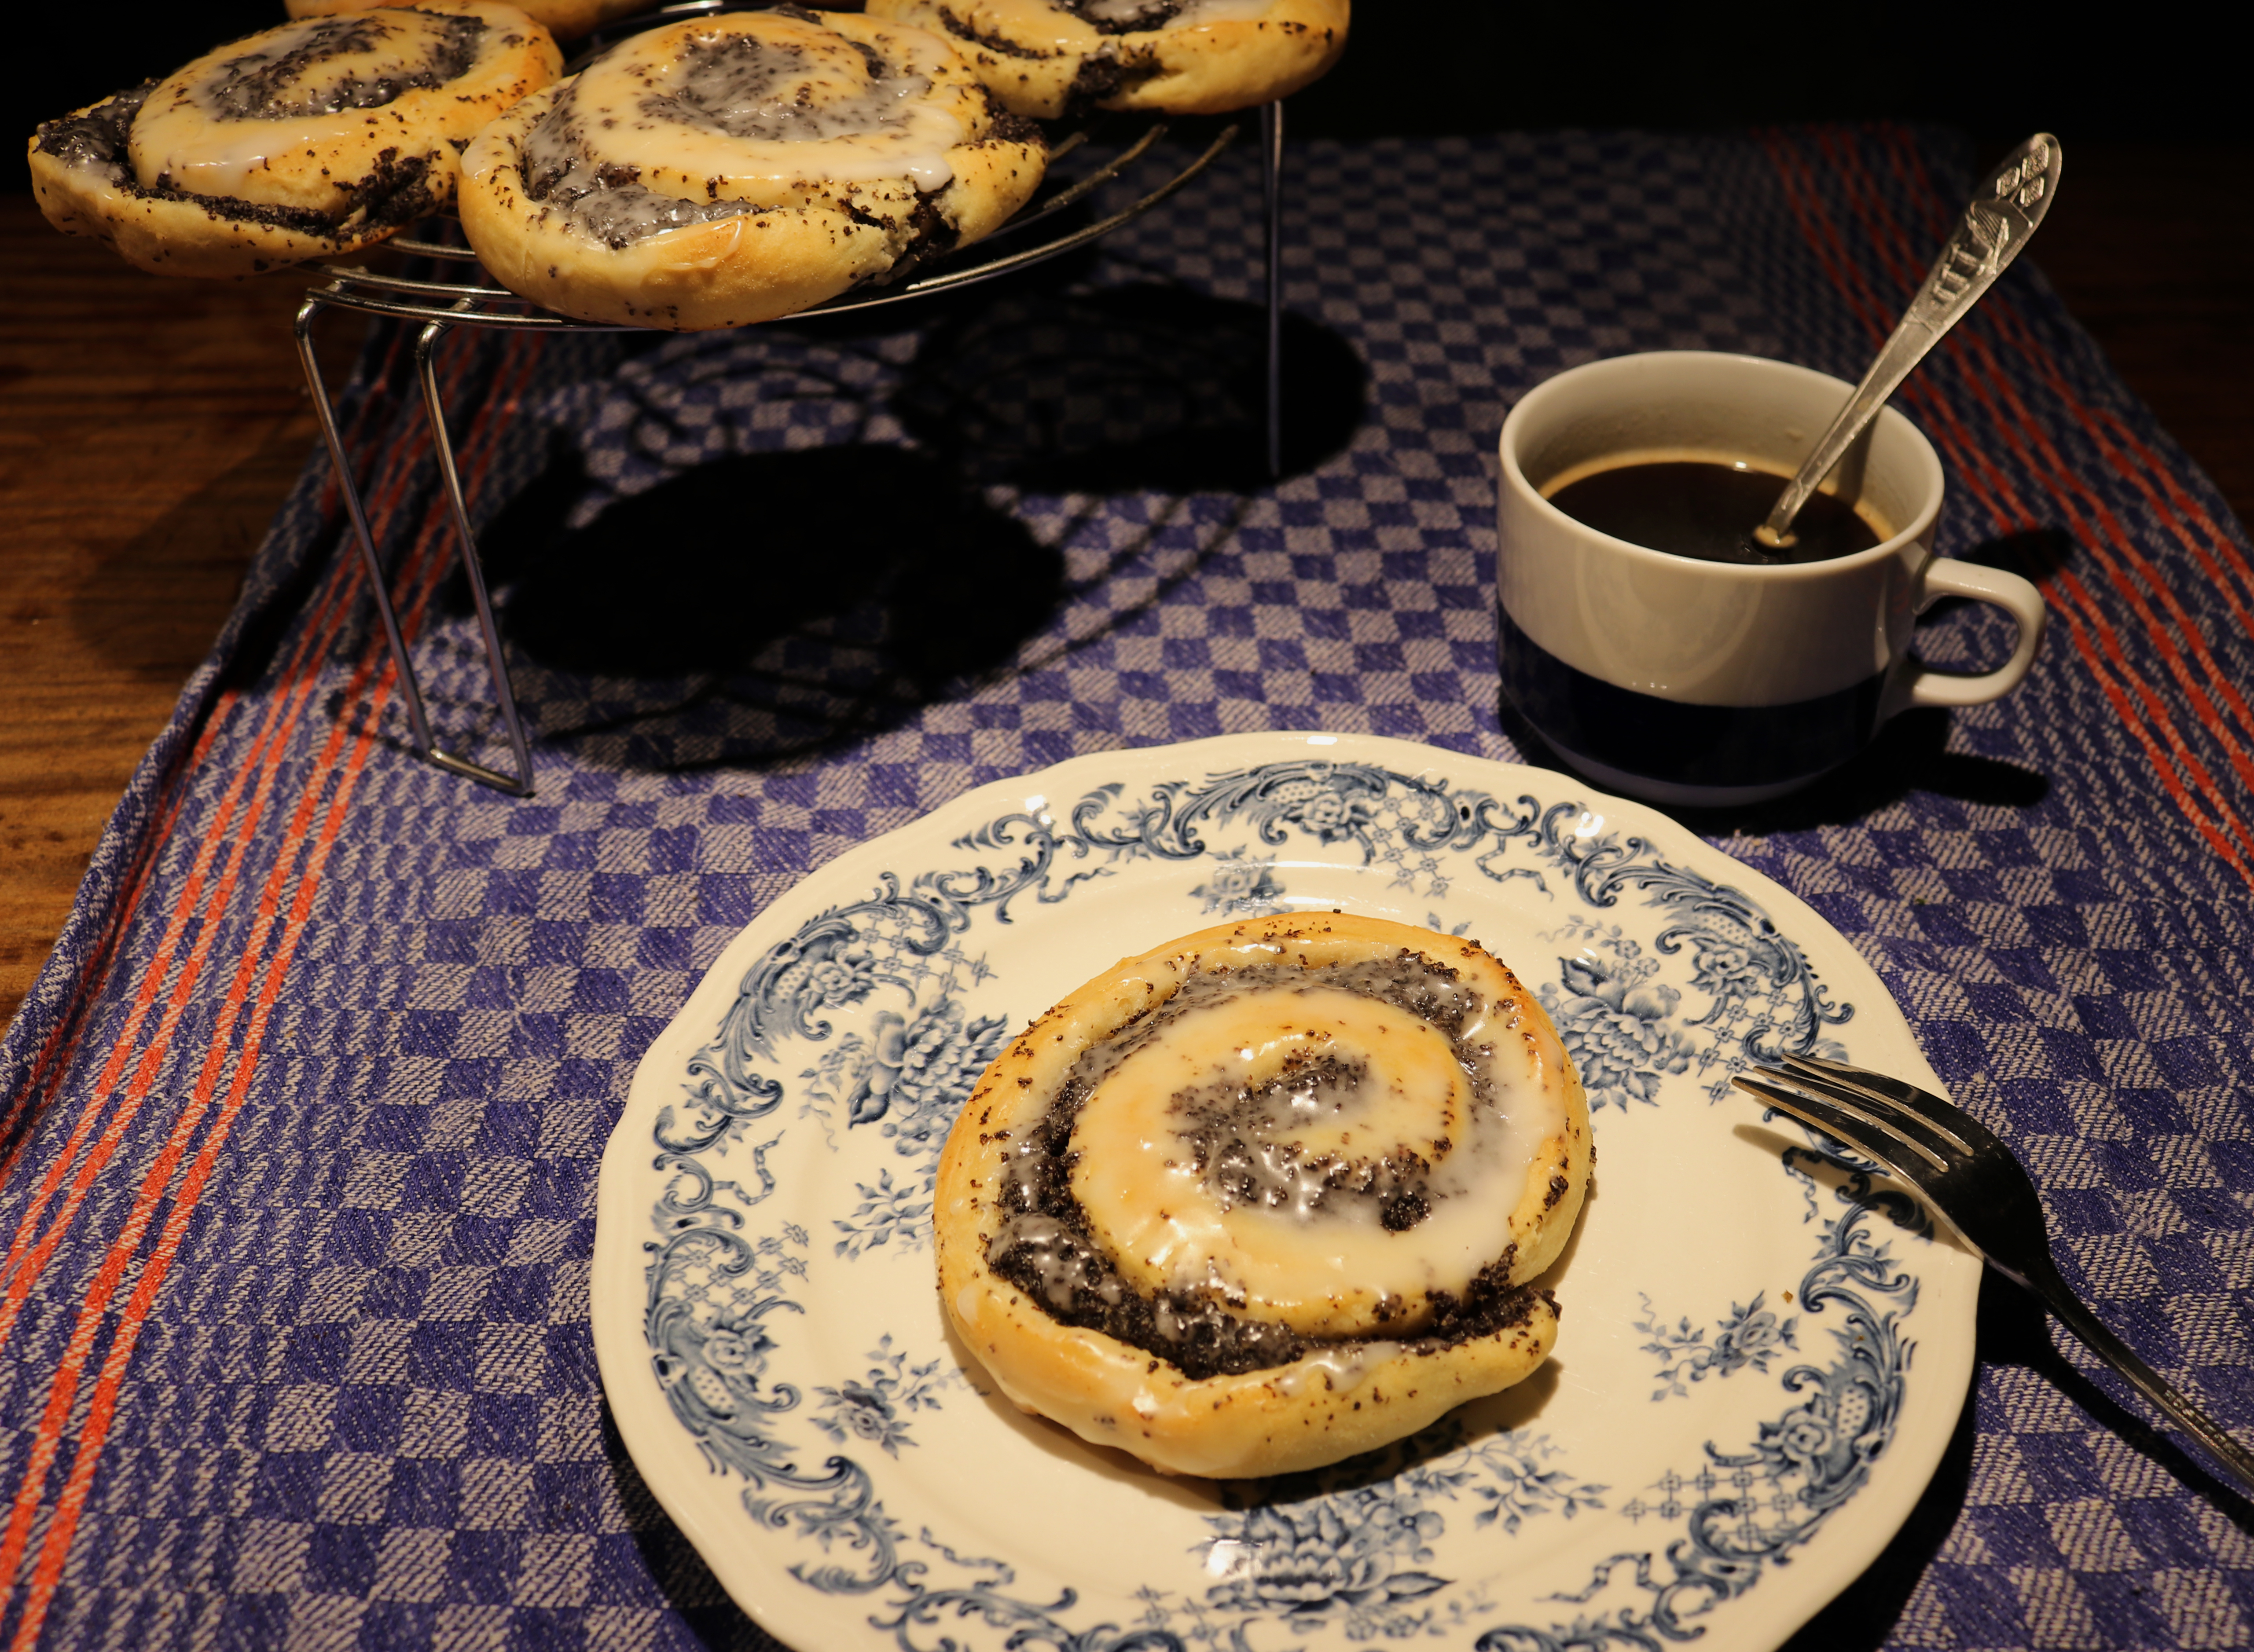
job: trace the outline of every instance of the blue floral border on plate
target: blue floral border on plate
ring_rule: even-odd
[[[1007,1034],[1003,1018],[969,1017],[959,996],[990,973],[959,944],[977,913],[1008,925],[1018,903],[1057,904],[1130,859],[1206,864],[1194,894],[1218,919],[1286,906],[1274,855],[1298,831],[1329,847],[1350,842],[1398,888],[1439,901],[1465,865],[1493,881],[1558,879],[1582,904],[1548,935],[1578,948],[1539,989],[1597,1108],[1653,1104],[1663,1077],[1696,1070],[1718,1095],[1735,1069],[1787,1052],[1844,1053],[1821,1035],[1854,1013],[1831,1002],[1802,950],[1740,892],[1664,861],[1645,839],[1609,831],[1579,803],[1497,797],[1364,764],[1295,760],[1152,788],[1132,801],[1118,782],[1089,790],[1068,815],[1009,813],[956,840],[966,865],[881,878],[868,899],[824,912],[751,965],[714,1039],[689,1060],[681,1100],[662,1109],[652,1135],[664,1188],[653,1211],[645,1333],[666,1398],[716,1470],[742,1475],[751,1517],[811,1547],[790,1573],[814,1590],[872,1598],[871,1620],[906,1652],[957,1647],[944,1624],[976,1618],[1017,1647],[1073,1652],[1248,1652],[1261,1621],[1302,1633],[1338,1622],[1352,1640],[1472,1628],[1495,1613],[1478,1590],[1427,1571],[1452,1505],[1507,1533],[1528,1521],[1602,1507],[1608,1492],[1548,1466],[1549,1441],[1516,1433],[1467,1442],[1453,1418],[1372,1457],[1270,1486],[1248,1511],[1211,1517],[1204,1597],[1144,1589],[1139,1621],[1069,1628],[1074,1591],[1046,1603],[1018,1598],[1005,1562],[957,1554],[927,1530],[910,1537],[886,1512],[861,1460],[831,1452],[814,1471],[775,1425],[796,1411],[831,1442],[899,1454],[919,1410],[937,1409],[962,1376],[884,1344],[870,1351],[866,1376],[805,1395],[765,1376],[816,1239],[795,1223],[754,1235],[749,1214],[775,1190],[760,1127],[785,1102],[784,1051],[822,1046],[799,1075],[802,1111],[829,1135],[867,1128],[892,1140],[898,1158],[835,1224],[838,1255],[925,1244],[938,1151],[956,1111]],[[1872,1187],[1869,1167],[1820,1141],[1782,1159],[1805,1183],[1820,1245],[1797,1291],[1802,1316],[1831,1316],[1832,1362],[1791,1363],[1779,1379],[1793,1403],[1740,1451],[1708,1445],[1698,1474],[1667,1476],[1620,1510],[1677,1528],[1670,1542],[1609,1557],[1560,1607],[1586,1606],[1628,1578],[1630,1603],[1548,1624],[1484,1627],[1478,1652],[1591,1652],[1698,1639],[1698,1617],[1749,1590],[1861,1488],[1896,1429],[1912,1346],[1899,1332],[1916,1285],[1870,1232],[1874,1214],[1915,1228],[1916,1207]],[[1780,1319],[1756,1298],[1716,1327],[1646,1323],[1662,1402],[1693,1382],[1768,1367],[1797,1344],[1798,1318]],[[1596,917],[1633,893],[1666,914],[1651,951]],[[906,997],[840,1039],[827,1017],[883,990]],[[1687,1019],[1661,961],[1685,953],[1706,1011]],[[1844,1210],[1823,1220],[1812,1166],[1829,1162]],[[754,1186],[719,1177],[705,1159],[739,1145]],[[968,1575],[942,1586],[934,1564]],[[1522,845],[1536,864],[1505,864]]]

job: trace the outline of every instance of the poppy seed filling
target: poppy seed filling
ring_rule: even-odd
[[[74,167],[118,170],[124,164],[132,121],[160,81],[151,78],[80,113],[42,123],[36,129],[38,150]]]
[[[1342,1343],[1236,1312],[1220,1288],[1151,1292],[1123,1277],[1107,1258],[1071,1186],[1074,1127],[1082,1107],[1109,1074],[1176,1019],[1252,991],[1331,987],[1399,1008],[1448,1037],[1479,1100],[1492,1101],[1492,1081],[1462,1038],[1479,1005],[1452,970],[1405,950],[1396,957],[1303,970],[1277,964],[1194,973],[1169,998],[1082,1054],[1037,1124],[1011,1146],[998,1193],[1003,1223],[987,1243],[986,1265],[1062,1324],[1093,1329],[1163,1359],[1193,1380],[1278,1367]],[[1200,1180],[1224,1208],[1247,1204],[1312,1221],[1372,1217],[1389,1233],[1408,1232],[1427,1219],[1433,1205],[1428,1164],[1406,1149],[1368,1158],[1309,1153],[1294,1143],[1259,1139],[1292,1106],[1320,1111],[1328,1093],[1351,1093],[1368,1077],[1362,1062],[1325,1054],[1289,1061],[1270,1080],[1240,1088],[1208,1083],[1179,1092],[1171,1104]],[[1546,1292],[1508,1284],[1515,1245],[1480,1269],[1463,1292],[1432,1292],[1432,1313],[1414,1334],[1392,1339],[1409,1351],[1434,1350],[1523,1324],[1536,1300],[1552,1301]]]
[[[192,203],[213,215],[320,236],[335,234],[340,224],[359,218],[382,224],[410,222],[437,210],[441,201],[429,182],[430,162],[421,155],[402,158],[395,148],[382,150],[370,174],[347,192],[342,210],[333,215],[219,195],[204,195],[178,188],[167,178],[145,189],[136,181],[127,163],[132,122],[159,82],[150,80],[77,115],[43,123],[36,130],[38,149],[71,166],[102,172],[112,187],[134,198]]]
[[[791,43],[734,34],[688,43],[664,89],[651,88],[640,97],[629,118],[644,128],[665,125],[741,141],[811,143],[905,128],[905,109],[933,88],[929,78],[892,65],[865,43],[851,42],[869,69],[869,88],[855,99],[817,102],[808,83],[809,54]],[[702,200],[650,188],[638,166],[598,159],[601,144],[592,127],[613,127],[620,116],[582,110],[577,79],[564,88],[522,141],[522,177],[527,198],[562,214],[573,228],[615,251],[669,229],[767,213],[777,202],[719,197],[720,178],[709,179]],[[908,214],[908,243],[885,276],[892,280],[954,244],[955,231],[920,200]],[[806,22],[815,19],[796,7],[774,10]]]
[[[486,24],[476,17],[426,14],[437,28],[417,65],[403,72],[366,78],[350,71],[324,83],[311,73],[332,58],[375,51],[393,32],[372,18],[349,16],[310,24],[299,43],[281,52],[252,52],[222,64],[199,94],[214,116],[224,120],[274,121],[386,107],[409,91],[439,87],[464,74],[474,59]]]
[[[1162,29],[1184,10],[1184,0],[1059,0],[1062,7],[1103,33],[1116,35]]]
[[[698,201],[655,192],[640,183],[640,169],[630,164],[606,164],[592,160],[572,84],[565,88],[526,138],[523,147],[524,193],[532,200],[564,214],[577,229],[616,251],[653,234],[683,226],[753,214],[766,209],[757,202],[729,199]]]

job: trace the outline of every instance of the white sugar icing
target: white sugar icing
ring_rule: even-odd
[[[962,1341],[1012,1403],[1171,1473],[1235,1478],[1312,1469],[1414,1433],[1454,1406],[1524,1380],[1555,1345],[1556,1305],[1534,1281],[1557,1261],[1579,1214],[1592,1163],[1587,1104],[1555,1028],[1522,983],[1474,941],[1334,911],[1250,919],[1180,937],[1099,972],[1028,1026],[988,1070],[948,1134],[934,1191],[933,1218],[940,1297]],[[1341,1288],[1320,1258],[1365,1246],[1396,1289]],[[1246,1264],[1266,1225],[1306,1253],[1264,1273]],[[1318,1295],[1264,1319],[1312,1267]]]
[[[1187,28],[1225,20],[1256,20],[1270,9],[1272,0],[1187,0],[1160,28]],[[1085,16],[1098,22],[1135,24],[1156,9],[1150,0],[1087,0],[1081,9]]]
[[[1290,1396],[1320,1384],[1330,1392],[1349,1393],[1402,1352],[1398,1342],[1367,1340],[1311,1351],[1270,1379],[1278,1391]]]
[[[1353,1334],[1395,1322],[1412,1329],[1432,1292],[1463,1295],[1481,1270],[1499,1260],[1535,1155],[1565,1124],[1566,1107],[1554,1077],[1509,1027],[1513,1009],[1472,996],[1453,1038],[1395,1004],[1334,986],[1274,986],[1239,992],[1187,1010],[1139,1041],[1096,1080],[1074,1124],[1072,1188],[1097,1240],[1122,1272],[1153,1292],[1216,1291],[1237,1310],[1312,1334]],[[1387,1225],[1384,1194],[1397,1187],[1421,1201],[1410,1221]]]
[[[361,130],[407,88],[438,85],[460,73],[469,56],[466,45],[485,26],[475,18],[407,10],[388,10],[309,19],[276,27],[168,79],[153,90],[135,119],[130,141],[132,170],[142,188],[154,188],[161,180],[192,194],[240,198],[272,158]]]
[[[616,48],[584,71],[528,144],[528,160],[537,165],[536,144],[570,144],[594,165],[634,168],[645,187],[699,201],[778,200],[797,185],[827,181],[848,184],[906,178],[926,192],[943,187],[953,177],[947,152],[965,140],[966,124],[947,100],[927,97],[949,53],[943,40],[903,30],[894,38],[895,60],[878,64],[856,43],[816,27],[800,26],[764,34],[723,32],[690,24],[653,32]]]

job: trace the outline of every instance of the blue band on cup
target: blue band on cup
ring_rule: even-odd
[[[1780,705],[1737,707],[1690,704],[1620,688],[1567,665],[1533,643],[1498,604],[1501,679],[1505,696],[1535,729],[1564,754],[1592,760],[1619,771],[1680,786],[1714,788],[1770,786],[1823,773],[1855,754],[1874,735],[1886,673],[1816,698]]]

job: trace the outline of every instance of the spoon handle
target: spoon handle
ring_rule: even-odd
[[[1906,313],[1849,400],[1778,500],[1760,532],[1770,542],[1782,541],[1801,508],[1910,371],[2012,263],[2039,226],[2055,196],[2062,164],[2062,147],[2054,136],[2040,132],[2023,143],[1991,173],[1978,190]]]

